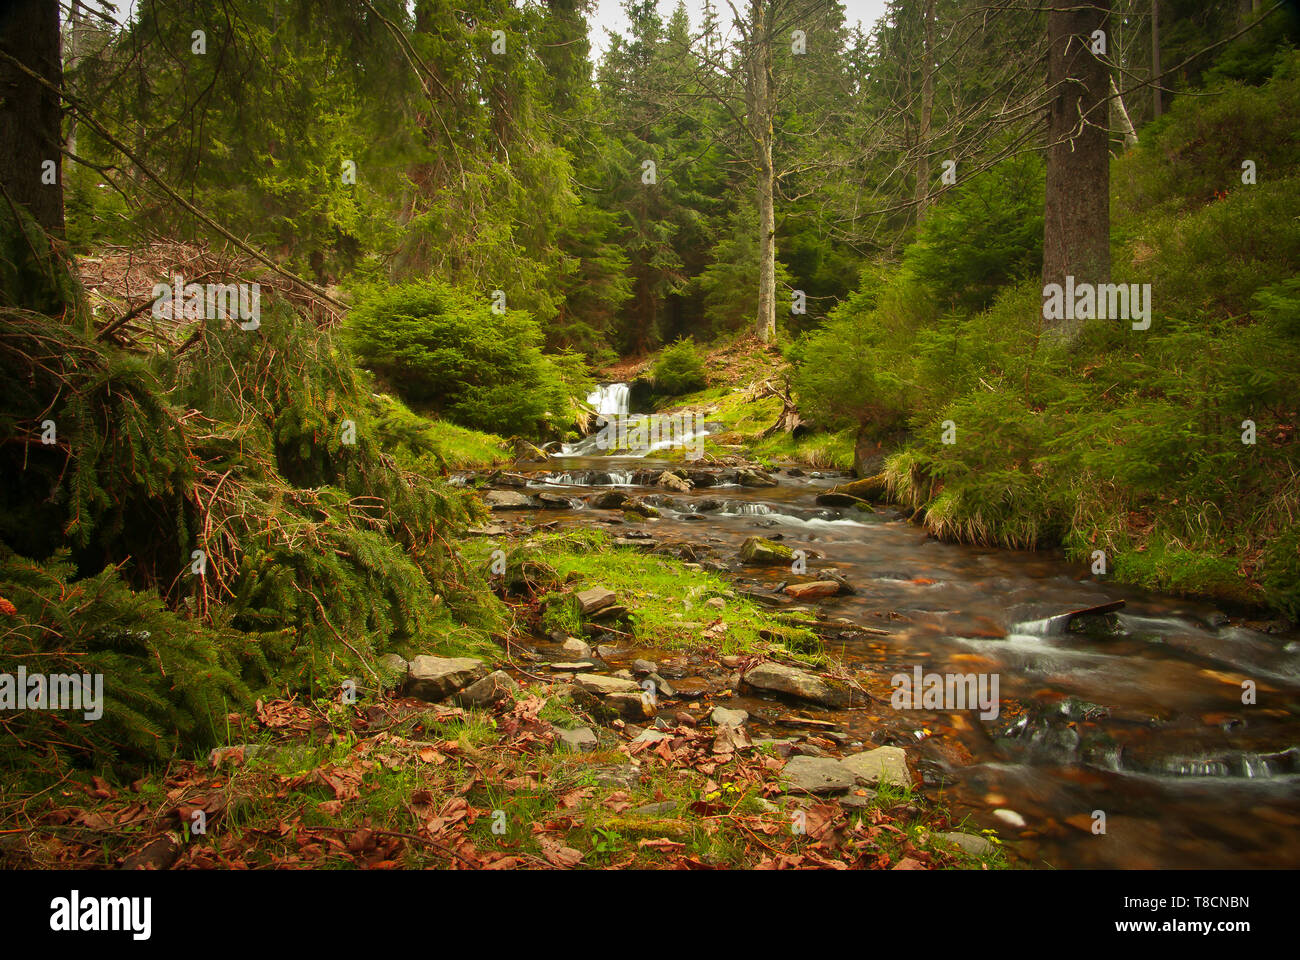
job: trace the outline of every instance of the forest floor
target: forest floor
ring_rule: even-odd
[[[252,716],[228,715],[221,747],[152,770],[128,784],[78,777],[5,805],[0,817],[0,866],[11,868],[422,868],[489,869],[547,867],[690,869],[739,868],[921,869],[1005,867],[998,839],[955,822],[939,799],[884,773],[846,782],[837,756],[847,738],[791,701],[781,708],[790,735],[751,739],[744,717],[715,712],[710,700],[728,698],[744,669],[769,660],[825,683],[845,684],[849,678],[808,628],[735,592],[724,578],[677,559],[576,534],[538,533],[526,526],[501,542],[511,549],[510,570],[500,588],[517,624],[492,662],[469,661],[480,681],[451,695],[406,684],[401,695],[258,701]],[[611,621],[596,614],[566,626],[621,648],[616,654],[567,637],[577,656],[626,663],[645,677],[644,656],[669,677],[648,705],[629,669],[607,677],[557,671],[531,639],[570,617],[574,599],[594,586],[608,586],[636,615]],[[714,617],[708,625],[681,622],[684,596]],[[609,696],[588,686],[603,681],[635,692]],[[808,764],[815,782],[802,782],[793,772]],[[816,782],[829,769],[835,784]]]
[[[540,689],[523,688],[519,696],[489,709],[465,709],[405,698],[362,706],[284,700],[258,704],[256,718],[230,717],[233,742],[203,759],[180,761],[119,788],[97,777],[91,786],[75,784],[26,801],[0,827],[0,863],[9,868],[411,868],[500,869],[516,867],[925,869],[1002,866],[1004,857],[996,843],[968,833],[961,842],[979,844],[983,855],[972,856],[943,834],[961,829],[909,788],[887,784],[837,799],[787,794],[777,774],[785,763],[769,747],[744,746],[739,728],[678,724],[656,739],[617,739],[617,730],[602,734],[589,752],[573,752],[555,734],[560,718],[574,709]]]

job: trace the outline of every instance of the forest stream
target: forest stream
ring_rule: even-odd
[[[567,455],[509,470],[528,477],[526,492],[552,494],[549,509],[509,514],[527,523],[607,529],[612,535],[687,545],[707,564],[725,570],[738,589],[798,608],[776,588],[791,578],[788,565],[747,565],[737,555],[743,540],[756,534],[808,552],[808,575],[833,567],[856,591],[812,602],[821,621],[842,618],[872,629],[868,635],[849,627],[826,643],[874,700],[839,710],[799,704],[803,717],[832,723],[845,747],[904,746],[927,792],[979,828],[995,828],[1015,862],[1037,867],[1300,867],[1300,633],[1273,632],[1276,624],[1229,618],[1208,603],[1123,587],[1051,554],[940,543],[891,507],[868,511],[819,505],[815,499],[848,475],[797,469],[777,470],[775,487],[699,483],[687,494],[652,485],[659,472],[682,464],[643,458]],[[982,720],[980,711],[893,710],[891,678],[919,667],[925,672],[998,676],[999,715]],[[712,705],[748,710],[754,737],[791,737],[790,706],[746,692],[710,689]],[[642,497],[661,516],[630,524],[619,510],[593,509],[588,500],[614,486]],[[1121,611],[1065,627],[1060,613],[1123,599]],[[1257,703],[1243,705],[1242,682],[1255,681]],[[1098,810],[1105,814],[1105,834],[1093,832]],[[720,475],[718,467],[689,467]]]

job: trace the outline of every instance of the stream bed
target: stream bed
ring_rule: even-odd
[[[511,513],[513,520],[593,527],[691,545],[714,566],[725,565],[737,588],[772,594],[783,582],[799,580],[787,566],[744,565],[737,557],[741,542],[756,534],[808,552],[808,577],[833,567],[856,591],[811,602],[822,620],[844,618],[884,634],[846,631],[828,644],[874,701],[848,710],[811,707],[803,713],[832,723],[856,742],[903,746],[923,779],[926,793],[978,828],[995,828],[1015,862],[1036,867],[1300,867],[1300,635],[1276,623],[1230,619],[1211,605],[1117,585],[1051,553],[962,546],[939,542],[889,507],[869,511],[819,505],[815,500],[847,475],[796,469],[774,473],[778,486],[756,487],[715,483],[729,474],[714,470],[687,493],[650,485],[657,472],[682,466],[638,458],[560,457],[511,469],[529,477],[524,493],[551,495],[550,509]],[[926,674],[976,674],[998,678],[998,716],[982,718],[980,710],[892,709],[892,676]],[[631,524],[620,510],[595,509],[585,501],[615,487],[653,504],[661,516]],[[1062,629],[1049,617],[1112,600],[1125,600],[1124,608],[1085,633]],[[764,725],[774,703],[758,696],[738,694],[713,703],[748,710],[756,736],[789,736],[790,730]],[[1257,702],[1243,705],[1243,681],[1254,681]]]

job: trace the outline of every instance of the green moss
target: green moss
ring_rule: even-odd
[[[588,530],[541,535],[507,551],[506,583],[511,590],[537,595],[542,610],[541,627],[577,635],[582,627],[573,593],[596,585],[616,592],[619,603],[629,608],[627,628],[640,645],[668,650],[715,648],[726,654],[769,649],[774,644],[784,644],[790,652],[810,661],[822,657],[822,643],[810,629],[785,624],[762,607],[735,595],[726,581],[717,575],[687,568],[683,561],[670,557],[612,546],[606,534]],[[486,568],[496,545],[486,540],[467,546],[466,555]],[[705,604],[710,598],[723,598],[722,610]],[[709,630],[718,620],[726,627],[709,634]]]

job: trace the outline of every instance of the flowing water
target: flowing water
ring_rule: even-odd
[[[573,497],[575,510],[545,510],[544,520],[593,525],[621,514],[586,508],[580,498],[616,485],[643,496],[663,514],[638,526],[659,541],[691,543],[730,567],[739,587],[770,591],[793,577],[788,567],[744,566],[735,555],[744,538],[758,534],[808,552],[808,576],[833,566],[857,591],[815,602],[823,619],[840,617],[887,632],[884,636],[847,632],[831,644],[876,700],[863,709],[807,711],[808,715],[834,721],[856,742],[904,745],[932,795],[940,794],[957,817],[969,815],[976,827],[995,827],[1017,860],[1059,867],[1191,867],[1300,866],[1300,634],[1268,634],[1236,620],[1225,624],[1213,606],[1109,583],[1053,554],[945,544],[887,508],[873,513],[819,506],[815,498],[844,476],[778,476],[778,487],[712,486],[681,494],[640,486],[669,464],[617,458],[565,458],[534,475],[533,485]],[[981,674],[999,679],[999,716],[983,719],[977,710],[893,710],[891,677],[923,673]],[[1122,598],[1124,609],[1085,634],[1062,629],[1062,612]],[[790,730],[762,729],[772,702],[739,695],[721,703],[750,710],[757,733],[784,737]],[[1255,683],[1257,703],[1242,704],[1243,681]],[[1105,816],[1105,834],[1094,832],[1098,811]]]

